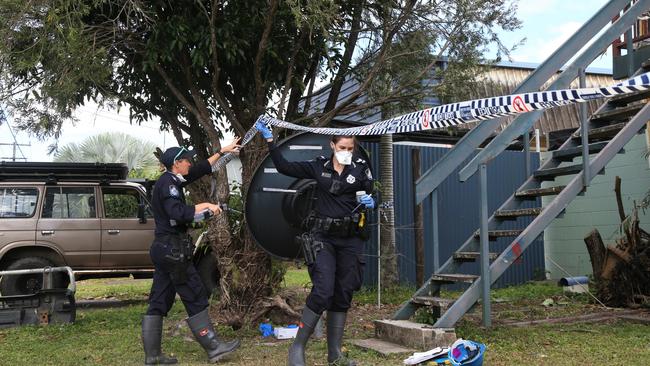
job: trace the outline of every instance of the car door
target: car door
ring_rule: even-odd
[[[66,263],[75,269],[86,268],[95,268],[99,265],[101,236],[100,231],[100,220],[97,215],[95,186],[71,186],[57,185],[45,187],[44,201],[40,218],[37,224],[36,238],[37,242],[49,243],[57,247],[64,255]]]
[[[102,267],[121,268],[149,268],[153,267],[149,254],[149,249],[153,240],[154,230],[154,221],[147,207],[145,207],[145,217],[149,218],[143,224],[138,216],[138,206],[142,204],[146,205],[146,201],[140,191],[134,187],[126,186],[100,186],[102,201],[103,213],[101,221],[102,242],[100,263]]]
[[[37,220],[36,210],[39,194],[38,187],[22,186],[12,186],[4,187],[0,186],[0,252],[3,252],[5,247],[12,245],[34,245]]]

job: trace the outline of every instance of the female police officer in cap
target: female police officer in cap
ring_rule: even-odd
[[[268,142],[271,157],[278,172],[298,178],[315,179],[317,183],[315,207],[315,216],[308,221],[316,245],[312,245],[315,258],[308,268],[313,287],[306,301],[296,339],[289,349],[288,365],[305,365],[305,346],[323,312],[327,309],[327,327],[328,361],[329,365],[357,365],[342,354],[341,347],[347,311],[350,307],[353,293],[361,287],[364,263],[363,256],[364,239],[361,238],[364,223],[359,220],[359,207],[374,208],[375,202],[369,194],[362,195],[358,204],[356,196],[357,191],[371,192],[373,187],[372,175],[366,162],[353,156],[357,141],[351,136],[333,136],[330,143],[333,153],[329,158],[322,157],[311,161],[301,162],[287,162],[273,143],[273,135],[265,124],[258,122],[256,127]]]
[[[166,150],[159,159],[166,169],[157,181],[154,187],[151,204],[155,222],[155,238],[150,250],[151,259],[155,267],[152,286],[149,297],[149,306],[142,322],[142,338],[145,354],[145,365],[166,364],[175,364],[178,360],[166,356],[161,351],[162,317],[166,315],[173,304],[176,293],[180,296],[188,315],[187,322],[194,336],[207,353],[210,362],[214,362],[239,347],[239,340],[224,342],[218,339],[208,313],[208,295],[192,262],[193,243],[187,233],[188,224],[206,217],[201,212],[221,213],[220,206],[206,201],[193,206],[185,204],[184,186],[211,172],[211,167],[222,154],[239,150],[238,138],[220,151],[209,158],[193,165],[192,160],[196,152],[180,147],[173,147]]]

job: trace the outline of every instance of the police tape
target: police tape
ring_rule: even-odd
[[[611,97],[650,89],[650,73],[646,73],[610,87],[569,89],[525,93],[503,96],[478,99],[443,105],[409,113],[383,121],[356,127],[344,128],[314,127],[302,126],[261,114],[258,120],[271,126],[326,135],[378,135],[411,132],[442,128],[507,116],[526,113],[538,110],[542,110],[575,103],[587,102],[591,100]],[[234,158],[233,154],[226,154],[213,167],[213,171],[218,170]],[[242,146],[248,143],[254,137],[257,132],[254,125],[245,135],[241,142]]]

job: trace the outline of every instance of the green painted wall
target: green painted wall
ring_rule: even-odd
[[[579,196],[567,207],[564,215],[554,220],[544,233],[544,240],[547,276],[554,280],[568,275],[565,271],[574,276],[591,274],[591,263],[583,238],[594,228],[598,229],[606,245],[612,243],[618,236],[619,220],[614,189],[615,176],[620,176],[622,180],[621,188],[625,211],[629,214],[635,199],[638,203],[650,188],[650,171],[648,159],[644,155],[648,150],[648,133],[647,128],[645,133],[637,135],[626,145],[624,154],[619,154],[607,165],[604,175],[598,175],[592,182],[583,196]],[[543,182],[543,187],[567,184],[573,176],[557,177],[555,181]],[[650,232],[650,211],[640,215],[641,227]],[[549,159],[550,153],[542,153],[542,160]],[[543,197],[542,204],[546,205],[551,199]],[[580,163],[581,159],[577,158],[573,163]]]

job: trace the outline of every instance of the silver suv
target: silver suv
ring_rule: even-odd
[[[145,187],[141,184],[126,181],[127,167],[121,164],[63,163],[11,163],[1,162],[0,167],[0,270],[12,270],[67,265],[74,269],[76,278],[99,277],[109,277],[132,274],[136,277],[150,276],[154,271],[149,256],[149,249],[153,239],[154,226]],[[41,289],[41,275],[4,276],[0,282],[0,292],[3,296],[31,293]],[[199,267],[214,284],[216,268],[212,254],[208,255]],[[65,286],[66,279],[62,276],[56,279],[56,286]]]

